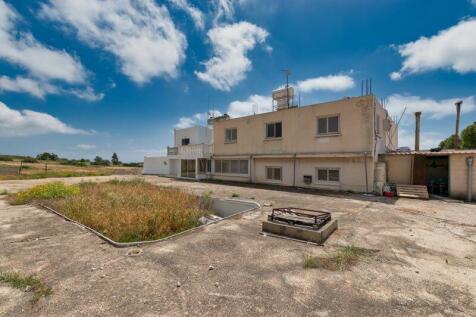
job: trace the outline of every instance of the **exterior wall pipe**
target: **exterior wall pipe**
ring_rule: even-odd
[[[467,173],[467,198],[468,202],[471,202],[472,200],[472,182],[473,166],[473,162],[474,158],[471,156],[470,156],[466,158],[467,168],[468,166]]]
[[[367,163],[367,157],[368,153],[366,152],[364,152],[364,167],[365,173],[366,189],[366,193],[368,193],[369,192],[368,187],[368,180]]]

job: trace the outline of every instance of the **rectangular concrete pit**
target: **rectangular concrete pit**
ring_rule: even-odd
[[[275,222],[267,221],[263,221],[262,226],[262,231],[265,232],[295,239],[317,243],[321,243],[325,241],[330,235],[333,231],[337,229],[337,220],[333,219],[326,224],[318,230],[314,230]]]

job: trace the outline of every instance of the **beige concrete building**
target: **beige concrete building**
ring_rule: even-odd
[[[395,124],[384,108],[373,95],[369,95],[298,107],[284,108],[276,111],[232,119],[227,118],[215,119],[213,123],[214,145],[212,160],[212,178],[224,180],[337,190],[349,190],[361,192],[374,191],[379,183],[374,171],[380,154],[398,149],[398,132]]]
[[[476,200],[476,168],[474,167],[476,159],[476,150],[442,150],[433,152],[429,151],[420,151],[388,153],[380,156],[381,161],[386,163],[387,181],[391,183],[399,184],[426,185],[430,193],[466,200],[471,199]]]

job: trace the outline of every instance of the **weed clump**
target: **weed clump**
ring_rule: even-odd
[[[4,283],[9,285],[12,287],[30,292],[33,294],[32,301],[36,302],[42,297],[48,296],[52,294],[52,289],[41,281],[32,275],[26,277],[22,276],[18,273],[14,272],[0,272],[0,283]]]
[[[49,183],[35,186],[29,189],[13,194],[9,195],[9,202],[14,205],[26,204],[34,201],[50,199],[57,199],[64,198],[75,195],[79,194],[81,188],[77,185],[66,185],[60,182],[52,182],[54,183]]]
[[[310,256],[312,255],[305,256],[304,263],[304,268],[317,268],[329,270],[334,271],[342,271],[349,270],[353,266],[357,265],[360,260],[364,258],[368,258],[374,256],[377,251],[364,248],[358,247],[352,245],[350,246],[341,247],[334,255],[330,256]]]

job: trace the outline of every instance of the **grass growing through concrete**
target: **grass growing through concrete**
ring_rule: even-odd
[[[78,185],[54,185],[65,189],[62,191],[58,191],[58,195],[43,194],[44,188],[38,186],[24,192],[14,194],[9,197],[13,203],[39,202],[56,210],[68,217],[100,232],[115,241],[122,242],[133,242],[159,239],[200,225],[199,218],[210,213],[208,209],[209,199],[201,198],[178,189],[162,187],[151,184],[139,179],[124,181],[115,180],[104,183],[82,183]]]
[[[306,256],[304,260],[304,268],[316,268],[329,270],[334,271],[344,271],[349,269],[353,266],[357,265],[362,259],[367,258],[374,256],[377,251],[364,248],[358,247],[352,245],[350,246],[341,247],[334,255],[330,256]]]
[[[33,293],[32,301],[36,302],[42,297],[48,296],[52,294],[52,289],[37,278],[31,275],[25,277],[15,272],[0,272],[0,283],[8,284],[12,287]]]
[[[2,190],[1,192],[0,190],[0,195],[7,195],[8,193],[8,191],[6,190]]]

